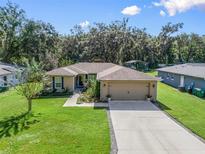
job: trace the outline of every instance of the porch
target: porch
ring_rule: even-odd
[[[53,76],[52,79],[52,88],[58,91],[62,91],[66,89],[70,90],[71,91],[79,90],[84,88],[88,82],[88,80],[96,79],[96,74],[78,74],[80,75],[72,76]]]

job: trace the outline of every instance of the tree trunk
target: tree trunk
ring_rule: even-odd
[[[29,98],[28,101],[28,112],[31,112],[32,108],[32,99]]]

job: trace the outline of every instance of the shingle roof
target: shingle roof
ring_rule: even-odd
[[[203,78],[204,80],[205,76],[205,63],[188,63],[186,64],[176,65],[174,66],[166,67],[158,69],[158,71],[162,71],[165,72],[178,74],[190,76],[201,78]]]
[[[61,68],[54,69],[46,73],[47,75],[54,76],[74,76],[78,74],[76,72],[69,69],[65,67],[61,67]]]
[[[49,75],[59,76],[61,75],[70,76],[74,76],[78,74],[96,74],[102,71],[111,67],[115,66],[115,64],[111,63],[76,63],[76,64],[65,67],[58,68],[50,71],[46,73]]]
[[[0,68],[0,76],[5,75],[11,74],[11,72],[6,70],[2,68]]]
[[[97,74],[97,79],[100,80],[148,80],[157,81],[158,79],[154,77],[149,76],[143,73],[126,67],[117,65],[112,63],[79,63],[65,67],[63,67],[47,72],[48,75],[53,76],[75,76],[78,74]]]
[[[108,69],[98,74],[97,79],[100,80],[134,80],[132,81],[137,80],[143,80],[143,81],[147,80],[154,81],[158,81],[158,78],[153,77],[145,74],[145,73],[140,72],[126,67],[120,66],[119,66],[114,68]]]
[[[116,65],[117,64],[109,63],[78,63],[70,66],[76,68],[77,68],[85,73],[85,72],[89,74],[93,73],[96,74],[103,71],[103,70],[107,69]]]

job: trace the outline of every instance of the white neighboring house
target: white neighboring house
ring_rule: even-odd
[[[0,61],[0,87],[6,87],[13,86],[17,85],[20,81],[19,80],[21,77],[23,70],[22,68],[17,66],[4,63],[1,63]]]

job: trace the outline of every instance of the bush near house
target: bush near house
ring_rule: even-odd
[[[78,103],[85,102],[95,102],[99,101],[100,93],[100,85],[99,81],[95,80],[89,80],[85,91],[82,93],[78,101]]]
[[[9,88],[7,87],[0,87],[0,93],[3,92],[7,91]]]
[[[59,96],[67,96],[67,97],[73,94],[73,92],[72,92],[68,89],[64,89],[63,91],[59,92],[57,92],[57,91],[50,88],[49,89],[45,89],[41,91],[39,96],[40,98],[44,97]]]

